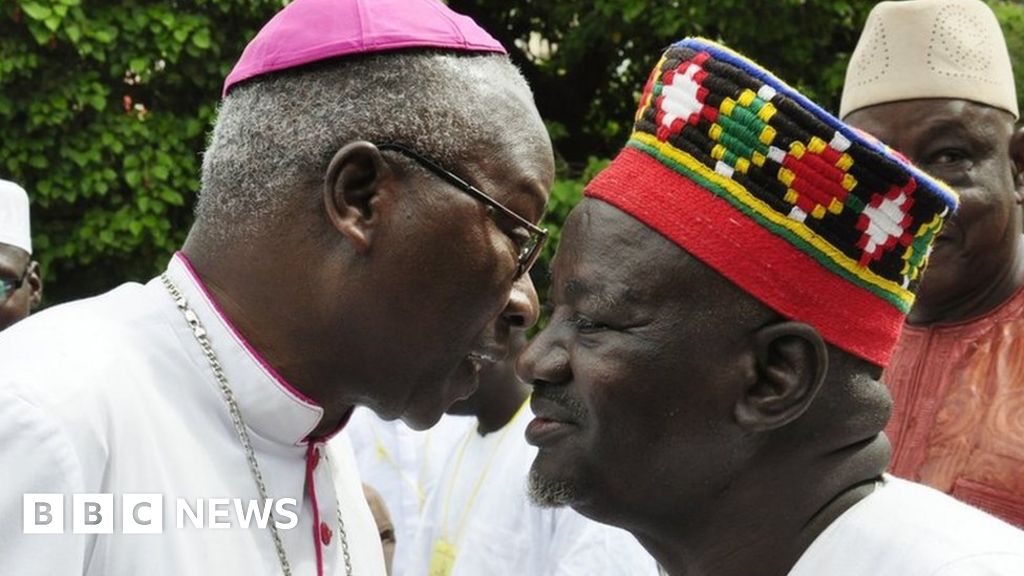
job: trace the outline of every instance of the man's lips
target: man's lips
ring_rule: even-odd
[[[531,410],[537,418],[559,422],[575,424],[577,419],[574,417],[571,409],[556,401],[540,395],[535,391],[531,398]]]
[[[468,360],[478,366],[482,366],[496,363],[505,359],[508,354],[508,347],[500,345],[495,342],[489,342],[484,344],[479,345],[471,350],[466,357]]]
[[[573,420],[571,411],[548,399],[534,395],[531,399],[531,408],[535,417],[528,425],[525,432],[526,439],[529,444],[540,447],[551,444],[566,435],[578,430],[579,424]]]

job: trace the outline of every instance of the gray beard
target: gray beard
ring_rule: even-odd
[[[528,494],[533,503],[544,508],[556,508],[570,505],[576,498],[576,488],[568,482],[551,480],[542,476],[535,469],[530,470],[528,482]]]

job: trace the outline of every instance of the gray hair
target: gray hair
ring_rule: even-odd
[[[493,146],[495,138],[525,137],[540,124],[539,117],[523,119],[523,106],[509,103],[532,102],[532,93],[517,68],[505,56],[494,54],[464,54],[433,51],[408,51],[347,58],[275,74],[234,87],[221,106],[208,148],[203,157],[202,186],[196,207],[196,220],[208,223],[203,232],[216,235],[218,240],[245,238],[290,221],[294,217],[318,209],[323,176],[334,153],[348,141],[363,140],[378,143],[398,140],[450,167],[482,146]]]

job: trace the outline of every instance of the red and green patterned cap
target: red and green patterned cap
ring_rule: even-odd
[[[845,124],[753,62],[721,45],[702,39],[685,39],[668,48],[651,74],[642,95],[633,133],[622,153],[586,188],[585,195],[606,201],[650,226],[782,315],[814,326],[830,344],[884,367],[897,340],[936,235],[958,205],[957,194],[872,137]]]

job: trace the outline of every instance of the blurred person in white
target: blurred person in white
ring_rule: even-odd
[[[367,408],[359,407],[354,412],[345,430],[351,442],[362,481],[376,491],[390,513],[390,521],[393,525],[394,559],[392,574],[398,576],[406,574],[405,564],[420,521],[427,495],[438,480],[446,457],[473,422],[472,418],[446,414],[430,429],[423,431],[414,430],[400,420],[386,421]]]
[[[466,430],[445,463],[441,477],[430,493],[407,567],[406,576],[657,576],[659,567],[629,532],[589,520],[571,509],[542,507],[529,499],[527,478],[537,450],[524,441],[525,427],[534,418],[529,403],[529,387],[515,373],[515,361],[527,342],[524,332],[514,332],[508,359],[481,370],[479,389],[469,398],[451,405],[447,413],[474,416],[475,425]]]
[[[43,287],[39,265],[32,257],[32,250],[29,199],[25,190],[16,183],[0,179],[0,331],[27,317],[33,308],[40,303]]]

